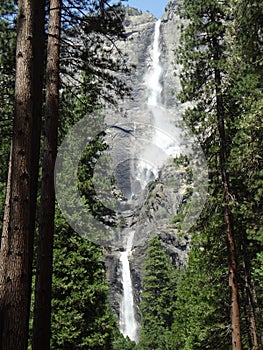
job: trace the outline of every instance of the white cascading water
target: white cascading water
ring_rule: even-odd
[[[164,119],[165,114],[162,105],[161,100],[162,86],[160,82],[161,79],[162,69],[160,62],[160,54],[161,56],[159,41],[161,20],[158,20],[155,25],[154,40],[151,54],[152,62],[151,68],[147,74],[146,81],[148,92],[148,96],[147,105],[153,116],[152,125],[154,129],[153,141],[150,146],[149,150],[146,148],[141,155],[141,161],[137,164],[136,177],[141,185],[141,189],[144,189],[148,183],[150,181],[157,177],[158,171],[167,157],[166,151],[171,146],[171,138],[164,133],[163,130],[170,130],[170,124]],[[120,260],[122,267],[123,298],[121,303],[120,314],[120,329],[124,336],[128,336],[131,340],[138,341],[138,324],[135,315],[133,291],[130,268],[129,257],[131,253],[134,235],[134,231],[130,231],[127,238],[126,249],[121,254]]]
[[[151,69],[147,75],[146,82],[148,89],[148,106],[160,106],[161,104],[161,98],[162,86],[160,82],[160,80],[162,72],[162,68],[160,64],[160,55],[161,55],[159,42],[160,34],[160,30],[161,20],[158,20],[155,25],[155,29],[153,45],[152,52],[152,65]]]
[[[123,297],[120,312],[120,329],[124,336],[128,336],[132,341],[137,341],[137,335],[138,325],[135,316],[134,303],[132,282],[130,269],[129,256],[131,253],[134,235],[134,231],[130,231],[130,232],[127,238],[126,249],[121,254],[120,261],[122,265],[122,275]]]
[[[178,154],[178,145],[176,145],[175,141],[171,135],[171,131],[173,131],[172,135],[176,134],[175,128],[171,123],[166,110],[162,104],[162,83],[161,85],[162,68],[160,59],[161,55],[160,42],[160,34],[161,20],[158,20],[155,25],[154,38],[151,53],[151,59],[152,63],[150,68],[146,75],[145,80],[148,92],[147,105],[152,117],[151,125],[150,127],[153,131],[152,139],[150,145],[144,149],[141,155],[141,160],[138,164],[136,178],[140,182],[142,190],[146,187],[147,183],[158,176],[158,172],[168,158],[168,157],[172,155],[174,156]]]
[[[162,86],[161,82],[162,72],[162,68],[160,59],[161,55],[160,40],[160,34],[161,20],[158,20],[155,25],[155,30],[152,53],[152,63],[151,68],[146,77],[146,83],[148,90],[148,100],[147,102],[148,108],[151,112],[152,116],[152,127],[154,128],[154,132],[152,142],[150,149],[146,149],[144,153],[145,157],[153,164],[152,171],[156,175],[160,169],[168,158],[171,156],[175,157],[181,153],[180,148],[176,141],[176,136],[179,140],[179,131],[171,121],[170,118],[171,116],[162,104]]]

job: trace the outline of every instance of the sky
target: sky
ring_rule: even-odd
[[[165,6],[169,1],[170,0],[128,0],[125,4],[139,9],[143,11],[145,11],[147,10],[154,14],[157,18],[161,18],[164,12]]]

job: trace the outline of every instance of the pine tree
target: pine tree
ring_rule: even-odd
[[[167,254],[162,247],[160,239],[155,235],[149,242],[149,245],[147,250],[145,263],[143,267],[144,274],[143,281],[143,290],[141,297],[140,309],[142,316],[142,328],[140,340],[138,345],[138,349],[172,349],[169,344],[169,340],[171,328],[173,321],[173,315],[176,291],[176,270]]]
[[[2,349],[26,349],[31,285],[31,274],[33,251],[33,240],[35,221],[36,198],[40,135],[40,121],[42,101],[42,80],[44,57],[44,9],[45,1],[40,1],[36,4],[31,1],[27,2],[20,0],[18,4],[16,63],[14,119],[11,156],[9,170],[9,177],[10,191],[7,191],[6,205],[5,216],[1,241],[0,260],[1,264],[0,271],[0,341]]]
[[[56,223],[56,229],[54,255],[54,272],[52,294],[52,328],[51,349],[78,349],[82,348],[91,349],[103,349],[108,350],[112,349],[113,341],[116,331],[116,322],[110,309],[108,298],[109,292],[109,288],[105,278],[105,268],[103,263],[101,250],[96,246],[72,231],[59,214],[57,214]]]
[[[125,38],[123,23],[125,13],[124,8],[121,4],[122,0],[116,3],[112,2],[111,4],[106,0],[94,1],[88,0],[69,0],[64,3],[62,14],[62,33],[61,58],[64,63],[61,72],[64,79],[62,79],[63,85],[71,85],[73,89],[77,85],[82,85],[82,81],[80,78],[80,71],[85,72],[86,76],[92,77],[93,83],[92,91],[96,91],[100,98],[102,103],[118,104],[118,98],[123,98],[129,93],[129,89],[123,76],[130,71],[126,62],[126,56],[118,50],[116,43],[119,39],[124,40]]]
[[[182,101],[192,101],[192,107],[186,111],[184,119],[198,136],[206,155],[210,171],[210,199],[197,225],[193,230],[193,234],[199,233],[193,243],[193,251],[190,255],[189,277],[198,272],[191,269],[191,256],[198,252],[198,244],[210,256],[209,250],[204,244],[203,234],[209,235],[216,246],[221,244],[222,222],[218,214],[224,219],[227,228],[228,251],[232,296],[237,294],[236,286],[240,289],[239,297],[232,305],[232,320],[233,338],[232,348],[241,348],[239,333],[242,328],[243,348],[260,348],[260,327],[259,306],[255,288],[251,276],[251,264],[260,248],[257,242],[261,229],[260,219],[261,193],[260,167],[262,138],[259,134],[262,129],[262,112],[261,84],[262,66],[261,62],[262,50],[260,34],[262,2],[240,0],[230,2],[224,1],[192,2],[183,0],[181,12],[188,23],[183,35],[182,47],[179,56],[183,65],[182,76]],[[205,337],[202,341],[196,332],[191,330],[183,343],[186,348],[217,348],[230,346],[222,340],[214,345]],[[206,290],[205,294],[207,301],[211,291],[206,289],[206,276],[201,274],[199,278],[204,282],[204,288],[196,286],[195,279],[191,280],[196,291]],[[204,315],[193,312],[190,317],[195,325],[200,323],[205,331]],[[179,297],[176,314],[179,321],[174,323],[180,328],[180,321],[185,309]],[[219,294],[213,305],[218,311],[218,316],[223,314]],[[224,278],[219,278],[222,297],[226,292],[223,287]],[[210,319],[210,328],[217,330],[216,320]],[[197,269],[202,267],[203,256],[196,260]],[[218,266],[225,266],[223,257],[217,261]],[[237,310],[236,317],[238,322],[234,325],[233,310]],[[222,318],[222,325],[227,326],[226,318]],[[179,295],[184,287],[179,283]],[[224,214],[222,210],[222,196],[224,200]],[[188,294],[187,301],[193,299]],[[254,135],[253,142],[250,135]],[[254,145],[248,148],[248,144]]]
[[[53,243],[54,229],[55,207],[54,170],[57,151],[57,147],[59,115],[59,78],[60,56],[61,9],[62,4],[60,0],[50,0],[47,55],[46,78],[45,119],[44,132],[44,149],[42,165],[42,175],[39,225],[37,262],[35,296],[35,306],[33,332],[32,348],[39,350],[46,350],[50,348],[51,327],[51,295],[52,275],[53,253]]]
[[[56,0],[50,2],[50,10],[48,36],[46,82],[46,116],[44,134],[44,148],[42,168],[42,181],[38,243],[38,247],[34,325],[33,332],[33,349],[49,348],[50,330],[50,321],[52,262],[52,253],[54,222],[55,198],[53,179],[54,175],[54,165],[56,156],[57,142],[58,114],[63,109],[59,107],[59,89],[60,83],[59,79],[60,67],[72,69],[71,61],[67,57],[62,67],[61,61],[63,61],[65,48],[70,57],[74,56],[74,62],[78,61],[73,70],[68,70],[72,81],[77,82],[79,86],[71,87],[71,99],[66,101],[67,109],[71,108],[70,113],[75,113],[73,121],[86,115],[89,110],[94,110],[99,98],[104,95],[94,83],[96,72],[86,74],[92,64],[90,60],[84,62],[84,55],[86,48],[83,42],[76,43],[83,32],[93,31],[93,37],[101,33],[101,40],[96,45],[96,63],[101,65],[104,72],[100,71],[102,83],[110,82],[117,90],[118,79],[111,80],[113,65],[107,70],[109,57],[98,58],[104,50],[103,46],[109,36],[113,39],[122,33],[122,25],[120,20],[112,10],[105,11],[106,2],[83,2],[83,9],[80,11],[79,2],[74,1],[64,2]],[[93,50],[94,43],[89,37],[87,51]],[[69,85],[68,76],[61,79]],[[62,124],[63,128],[67,127],[67,121],[63,120]],[[94,152],[95,154],[100,146],[100,142],[95,147]],[[115,5],[111,5],[108,9],[119,9]],[[70,43],[69,37],[73,32],[74,37]],[[59,38],[61,30],[63,30],[63,39]],[[88,12],[85,16],[83,11],[86,7]],[[62,54],[60,55],[60,46],[62,46]],[[91,204],[91,197],[87,200]],[[69,107],[74,99],[73,106]],[[116,27],[116,22],[120,25]],[[67,19],[71,22],[66,23]]]
[[[192,128],[196,125],[198,130],[204,133],[202,143],[211,149],[217,144],[217,148],[213,155],[209,149],[206,156],[215,157],[216,164],[214,166],[220,176],[222,198],[224,205],[224,210],[223,214],[225,225],[225,229],[228,251],[229,282],[231,293],[230,301],[231,305],[232,343],[233,349],[242,349],[241,339],[240,310],[238,290],[237,250],[233,222],[233,215],[231,205],[231,187],[229,179],[229,171],[227,167],[229,148],[229,138],[232,136],[227,134],[227,105],[224,92],[226,76],[225,75],[226,45],[224,40],[229,10],[225,1],[196,1],[195,3],[185,0],[183,3],[183,16],[189,20],[189,24],[185,30],[183,37],[183,47],[180,54],[181,61],[184,67],[182,75],[182,96],[184,101],[194,101],[195,106],[188,111],[185,115],[185,119],[189,124],[193,123]]]
[[[256,257],[262,249],[261,230],[262,214],[261,210],[262,204],[262,178],[261,174],[262,162],[262,56],[262,39],[260,35],[260,29],[262,25],[262,17],[263,5],[262,1],[233,1],[233,22],[229,29],[229,36],[232,44],[230,49],[231,57],[229,61],[228,70],[231,80],[230,96],[232,107],[231,113],[235,122],[231,125],[236,131],[232,141],[231,160],[231,175],[235,196],[235,224],[243,234],[239,236],[240,243],[241,271],[243,290],[242,300],[244,304],[246,322],[243,327],[250,336],[250,346],[258,350],[263,345],[262,319],[259,309],[259,292],[254,280],[251,275]]]
[[[231,348],[231,326],[229,320],[229,303],[227,261],[224,228],[224,223],[222,217],[222,209],[217,208],[217,202],[212,198],[207,204],[206,208],[203,212],[199,222],[192,232],[191,245],[187,267],[185,271],[181,270],[178,276],[177,300],[174,309],[174,323],[172,328],[173,332],[171,339],[174,349],[190,350],[213,349],[222,350]],[[206,222],[205,227],[202,222]]]

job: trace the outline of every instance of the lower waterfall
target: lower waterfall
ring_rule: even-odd
[[[133,341],[137,342],[138,332],[138,325],[135,316],[133,293],[132,283],[131,276],[129,258],[130,253],[131,255],[132,246],[134,235],[134,231],[131,231],[128,236],[126,246],[126,250],[121,253],[120,261],[122,266],[122,275],[123,297],[120,309],[120,329],[124,336],[128,336]]]

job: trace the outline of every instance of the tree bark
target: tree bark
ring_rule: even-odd
[[[19,0],[18,5],[17,36],[15,93],[13,134],[6,199],[5,214],[3,225],[3,232],[1,240],[0,261],[0,346],[1,350],[27,350],[28,332],[29,310],[31,295],[31,285],[34,230],[39,152],[42,85],[43,81],[42,77],[44,52],[44,10],[45,0]]]
[[[0,344],[2,344],[4,334],[3,334],[5,314],[5,302],[6,290],[5,286],[6,266],[3,262],[3,257],[7,256],[8,250],[8,233],[9,229],[10,211],[11,186],[12,154],[12,144],[11,148],[8,169],[8,176],[6,190],[5,208],[4,212],[3,221],[3,226],[1,238],[1,247],[0,264],[1,262],[0,269]]]
[[[46,350],[50,349],[51,326],[51,299],[52,277],[53,243],[55,208],[54,173],[54,168],[57,150],[57,136],[59,109],[59,76],[60,42],[61,0],[50,0],[50,13],[48,33],[47,63],[46,72],[46,105],[44,135],[44,150],[42,166],[42,180],[40,210],[39,230],[37,264],[36,278],[33,335],[32,346],[33,350]]]
[[[249,326],[251,339],[252,347],[253,350],[259,350],[259,346],[257,332],[257,327],[255,314],[254,303],[253,305],[252,289],[250,275],[250,270],[246,263],[245,258],[243,258],[243,263],[245,283],[245,290],[247,305],[246,304],[247,309],[247,313],[249,321]]]
[[[220,167],[222,180],[224,207],[224,218],[227,242],[228,252],[229,283],[231,295],[231,316],[232,338],[232,346],[233,350],[242,350],[241,331],[240,311],[238,289],[238,283],[237,279],[238,275],[237,268],[237,258],[233,223],[230,202],[231,204],[230,187],[228,174],[226,169],[227,163],[227,149],[224,119],[224,107],[222,93],[222,81],[220,71],[215,69],[216,100],[217,116],[217,126],[220,144]],[[217,43],[214,43],[214,49],[216,50],[215,61],[219,62],[219,55],[217,55]]]
[[[257,350],[261,349],[263,344],[262,339],[261,317],[261,313],[259,309],[256,292],[255,288],[251,279],[251,267],[248,249],[248,239],[245,233],[242,238],[242,257],[244,278],[245,286],[244,290],[245,306],[247,316],[248,320],[248,325],[250,330],[251,346],[252,350]]]

